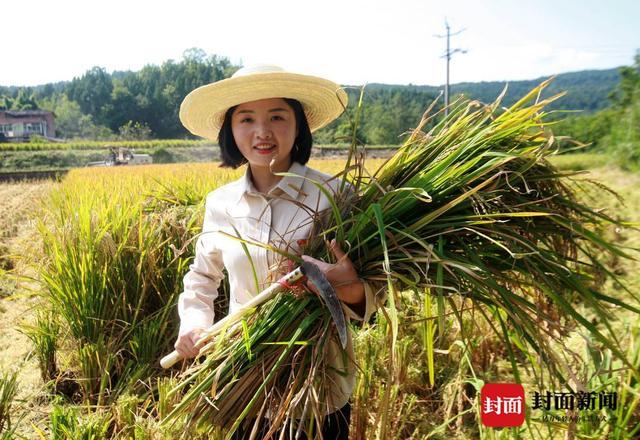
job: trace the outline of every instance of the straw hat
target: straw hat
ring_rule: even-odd
[[[348,102],[347,94],[334,82],[318,77],[287,72],[278,66],[268,65],[259,65],[240,69],[230,78],[199,87],[188,94],[181,104],[179,115],[182,124],[193,134],[216,141],[226,112],[230,107],[247,102],[277,97],[297,99],[302,105],[311,131],[322,128],[335,119],[342,113]]]

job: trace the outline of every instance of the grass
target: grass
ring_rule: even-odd
[[[598,168],[608,164],[612,161],[607,155],[600,153],[575,153],[573,154],[563,154],[550,157],[550,162],[556,167],[561,170],[566,170],[583,171]]]

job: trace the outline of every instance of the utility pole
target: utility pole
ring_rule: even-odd
[[[458,53],[465,53],[468,51],[461,49],[457,48],[452,50],[450,48],[450,37],[459,34],[466,29],[462,29],[454,33],[450,33],[450,27],[446,18],[445,19],[446,35],[434,35],[435,37],[442,38],[446,38],[446,53],[440,58],[446,58],[446,74],[445,97],[445,118],[448,114],[449,98],[450,69],[450,61],[453,54]]]

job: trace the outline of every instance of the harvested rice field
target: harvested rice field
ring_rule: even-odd
[[[180,438],[190,432],[186,438],[223,438],[223,431],[194,425],[187,415],[166,424],[165,420],[180,404],[180,395],[173,390],[181,383],[180,368],[163,372],[158,366],[159,357],[171,351],[176,329],[175,297],[193,250],[189,243],[202,224],[203,198],[209,191],[241,175],[239,171],[225,171],[212,164],[182,164],[109,169],[73,170],[62,182],[0,183],[0,208],[2,277],[0,283],[0,424],[5,438]],[[564,317],[550,324],[559,340],[547,340],[551,351],[568,349],[563,371],[571,373],[566,384],[544,369],[545,361],[512,332],[513,348],[507,347],[492,322],[499,326],[500,318],[480,319],[492,311],[462,296],[448,299],[440,316],[435,286],[433,298],[408,291],[396,293],[394,317],[388,305],[370,323],[353,328],[359,374],[352,400],[351,439],[391,438],[408,439],[441,438],[623,438],[640,425],[638,382],[632,372],[611,351]],[[640,223],[640,176],[616,168],[597,166],[574,178],[577,182],[592,179],[611,188],[621,199],[597,186],[590,186],[581,196],[587,204],[629,225],[608,225],[597,232],[636,258],[640,234],[632,223]],[[480,391],[484,383],[523,383],[528,423],[516,428],[493,429],[482,424]],[[552,422],[545,421],[541,409],[534,408],[533,393],[562,392],[583,383],[586,392],[616,392],[618,406],[592,410],[593,419],[562,421],[561,416],[578,414],[577,409],[552,409],[546,414],[559,418]],[[603,322],[575,297],[568,301],[601,332],[610,327],[622,351],[637,370],[640,364],[640,330],[636,313],[615,304],[607,306],[608,320]],[[603,255],[602,266],[620,278],[617,283],[603,276],[602,294],[630,305],[638,305],[634,296],[640,287],[639,261]],[[100,310],[96,299],[105,291],[128,298],[129,305],[110,303],[113,310]],[[344,167],[345,159],[311,161],[310,166],[331,174]],[[132,318],[130,304],[140,304],[146,316]],[[395,321],[398,326],[392,352],[389,337]],[[540,310],[555,314],[552,304],[539,302]],[[382,159],[366,164],[371,173],[383,163]],[[172,296],[161,301],[156,296],[160,290]],[[125,318],[137,324],[126,333]],[[58,279],[53,279],[51,264],[58,268]],[[70,296],[73,291],[92,293],[87,296]],[[572,164],[560,165],[568,173]],[[102,313],[100,320],[87,318]]]

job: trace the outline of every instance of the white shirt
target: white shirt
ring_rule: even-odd
[[[179,297],[180,335],[195,328],[211,326],[214,319],[213,302],[217,296],[217,289],[224,276],[222,271],[225,267],[229,276],[230,296],[230,313],[266,288],[288,270],[278,267],[283,258],[276,253],[254,245],[246,245],[252,259],[248,258],[240,242],[219,232],[258,242],[270,244],[291,253],[300,254],[299,240],[307,240],[312,230],[314,214],[331,208],[328,199],[309,179],[321,182],[335,194],[340,184],[339,180],[293,161],[289,172],[303,177],[284,176],[267,194],[259,193],[252,183],[249,166],[243,177],[217,189],[207,195],[203,231],[197,242],[195,258],[184,278],[184,290]],[[330,363],[336,370],[346,371],[347,375],[331,374],[328,412],[339,409],[347,403],[355,384],[355,372],[352,361],[346,364],[337,344],[330,344],[328,352]],[[357,316],[349,306],[343,306],[346,316],[352,319],[367,321],[376,308],[374,295],[368,283],[364,283],[366,300],[365,317]],[[350,359],[354,356],[351,338],[349,334],[347,350]],[[253,267],[257,276],[253,276]]]

